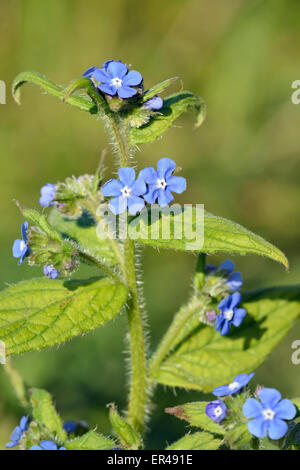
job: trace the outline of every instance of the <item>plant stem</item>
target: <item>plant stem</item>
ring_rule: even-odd
[[[135,246],[132,240],[127,239],[124,243],[124,249],[127,285],[130,292],[130,296],[127,313],[128,319],[130,342],[131,370],[131,378],[128,408],[128,419],[133,428],[139,432],[142,432],[144,424],[146,403],[148,394],[147,380],[146,359],[146,353],[142,315],[140,307],[135,265]]]
[[[22,406],[26,409],[28,408],[29,404],[27,396],[26,386],[25,385],[23,379],[17,370],[12,366],[10,358],[7,358],[6,364],[5,364],[4,368],[7,375],[9,379],[13,389]]]
[[[128,421],[135,430],[139,432],[143,431],[145,416],[145,411],[148,397],[147,376],[146,350],[144,329],[142,315],[141,303],[139,297],[139,290],[137,284],[137,279],[135,263],[135,243],[127,237],[124,241],[124,272],[127,286],[129,290],[129,297],[127,313],[129,329],[130,347],[131,371],[128,410]],[[129,159],[130,153],[128,133],[118,115],[110,117],[110,121],[118,151],[121,167],[125,167],[129,166]]]
[[[122,282],[120,278],[116,272],[112,269],[92,256],[84,252],[79,251],[79,254],[82,259],[97,266],[100,269],[106,274],[114,280],[118,282]]]
[[[199,298],[194,296],[190,302],[186,305],[181,308],[175,316],[173,321],[159,345],[154,355],[151,360],[149,368],[149,376],[152,380],[155,373],[165,358],[178,343],[179,335],[182,340],[182,334],[186,328],[188,322],[196,313],[200,312],[208,307],[210,303],[210,299],[205,296]]]

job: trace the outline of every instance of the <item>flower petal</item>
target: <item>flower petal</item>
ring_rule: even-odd
[[[168,189],[173,192],[180,194],[186,190],[187,185],[186,180],[184,177],[172,176],[167,181]]]
[[[229,307],[229,309],[233,310],[234,309],[239,305],[242,299],[242,297],[240,293],[238,292],[236,292],[231,295],[231,301]]]
[[[93,73],[93,77],[96,81],[107,85],[111,83],[111,78],[103,68],[96,68]]]
[[[127,66],[121,62],[119,61],[111,61],[107,66],[107,72],[110,76],[114,78],[118,78],[123,79],[125,76],[127,72]]]
[[[110,196],[121,196],[121,190],[123,189],[124,185],[119,181],[115,179],[112,179],[108,181],[102,186],[101,192],[102,191],[103,196],[107,197]]]
[[[145,109],[147,109],[155,111],[160,110],[163,106],[163,99],[160,97],[156,95],[152,98],[151,98],[144,103],[142,107]]]
[[[259,390],[258,395],[260,399],[263,404],[264,405],[272,409],[274,408],[281,399],[281,395],[280,392],[275,389],[269,388],[263,388]]]
[[[20,427],[23,432],[27,430],[28,426],[29,418],[29,416],[23,416],[20,421]]]
[[[270,439],[276,440],[281,438],[286,434],[288,430],[288,426],[286,422],[280,419],[274,418],[275,419],[269,421],[268,430],[268,432]]]
[[[102,84],[97,87],[101,90],[101,91],[109,95],[114,96],[116,94],[117,90],[117,88],[113,85]]]
[[[135,215],[143,209],[145,205],[145,201],[141,198],[136,196],[132,196],[128,198],[128,208],[129,212],[131,215]]]
[[[40,446],[36,445],[32,446],[29,450],[43,450]]]
[[[123,80],[123,85],[126,86],[136,86],[140,84],[143,79],[142,75],[137,71],[133,70],[130,70]]]
[[[143,178],[139,177],[138,178],[131,187],[131,191],[132,195],[136,196],[140,196],[145,194],[147,190],[146,184]]]
[[[44,440],[40,442],[41,447],[45,450],[57,450],[57,445],[52,441],[48,440]]]
[[[119,88],[118,87],[117,92],[120,98],[126,99],[131,97],[135,95],[137,92],[137,90],[133,88],[127,86],[123,86]]]
[[[259,438],[265,437],[267,433],[268,422],[262,417],[249,421],[248,424],[248,428],[250,433],[255,436]]]
[[[28,238],[27,238],[28,222],[26,221],[22,224],[21,229],[21,234],[24,241],[27,242]]]
[[[170,202],[172,202],[174,198],[171,193],[168,189],[162,190],[163,189],[159,189],[158,192],[158,202],[161,208],[166,207],[168,206]]]
[[[233,271],[235,266],[233,262],[231,260],[227,259],[219,265],[219,270],[223,270],[226,271],[227,274],[229,274]]]
[[[82,75],[84,77],[92,78],[90,77],[92,77],[94,73],[97,69],[100,70],[98,67],[94,66],[95,67],[91,67],[85,71]]]
[[[218,305],[218,309],[221,311],[228,310],[231,302],[231,295],[228,295],[228,296],[221,300],[221,301]]]
[[[244,404],[242,409],[244,414],[247,418],[256,418],[260,416],[261,416],[263,408],[260,402],[257,400],[253,398],[248,398]]]
[[[244,308],[237,308],[236,310],[235,308],[234,315],[232,321],[232,323],[235,325],[233,326],[239,327],[241,324],[246,315],[247,312],[246,311]]]
[[[224,317],[223,313],[222,313],[218,315],[215,322],[215,327],[216,331],[220,331],[221,328],[224,321]]]
[[[21,257],[22,253],[22,251],[20,247],[22,240],[18,239],[17,238],[14,242],[12,250],[13,254],[13,257],[17,258]]]
[[[122,183],[126,186],[131,187],[135,180],[135,171],[133,168],[127,167],[125,168],[120,168],[118,171],[119,178]]]
[[[139,178],[141,178],[148,184],[156,184],[157,180],[157,174],[154,168],[150,166],[149,166],[140,171],[139,176]]]
[[[229,333],[231,324],[230,322],[225,320],[220,332],[220,335],[223,336],[227,335]]]
[[[235,291],[241,288],[243,284],[243,282],[241,274],[238,272],[233,272],[229,277],[226,283],[230,288],[231,291]]]
[[[126,210],[127,206],[127,198],[121,196],[110,200],[108,205],[109,205],[110,210],[116,215],[123,213]]]
[[[176,163],[172,160],[168,158],[163,158],[158,161],[157,166],[158,171],[157,172],[158,178],[168,180],[176,167]]]
[[[284,399],[278,403],[274,409],[274,411],[276,414],[276,418],[285,419],[292,419],[296,416],[297,412],[295,405],[289,400],[288,399]]]
[[[247,385],[251,379],[252,379],[255,374],[256,373],[252,373],[248,374],[240,374],[236,377],[234,378],[233,382],[238,382],[243,386]]]
[[[156,186],[155,185],[151,185],[148,189],[147,193],[143,196],[146,202],[147,202],[150,204],[154,204],[157,199],[158,195],[158,190]]]
[[[229,385],[224,385],[217,387],[212,391],[213,395],[218,396],[225,396],[231,394],[231,392],[228,386]]]

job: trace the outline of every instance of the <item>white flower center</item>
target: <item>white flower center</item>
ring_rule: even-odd
[[[131,189],[126,186],[121,190],[121,192],[123,196],[123,197],[127,198],[130,197],[131,193]]]
[[[223,411],[221,407],[219,406],[215,408],[214,413],[217,418],[222,415]]]
[[[164,189],[166,188],[167,184],[168,183],[164,180],[166,179],[161,178],[163,179],[157,179],[157,188],[165,190]]]
[[[21,252],[26,248],[26,242],[25,244],[24,240],[21,240],[20,244],[20,248]]]
[[[270,408],[268,409],[263,410],[262,415],[263,413],[263,417],[267,420],[273,420],[275,415],[275,412],[271,409]]]
[[[113,78],[111,81],[111,85],[115,86],[116,88],[120,88],[122,86],[123,82],[121,79],[116,77],[117,78]]]
[[[225,312],[224,315],[224,316],[227,321],[231,321],[233,317],[234,313],[234,311],[233,310],[229,310]]]
[[[234,382],[230,384],[229,383],[228,387],[230,391],[232,391],[236,389],[240,386],[239,382]]]

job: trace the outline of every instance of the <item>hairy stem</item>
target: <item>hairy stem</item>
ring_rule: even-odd
[[[128,420],[132,427],[139,432],[143,431],[148,394],[147,379],[147,371],[145,337],[144,330],[141,305],[137,283],[137,279],[135,261],[135,245],[133,240],[126,238],[124,241],[124,272],[127,286],[129,290],[129,298],[127,312],[129,330],[130,348],[131,371],[128,410]],[[112,116],[110,120],[115,142],[117,146],[121,167],[125,167],[129,166],[130,152],[128,134],[127,129],[124,128],[120,116]]]
[[[188,334],[188,331],[185,331],[187,327],[187,323],[194,315],[199,313],[208,307],[210,303],[210,300],[206,295],[199,298],[195,296],[189,303],[181,308],[175,316],[172,323],[164,336],[151,360],[149,368],[149,377],[152,378],[163,361],[173,348],[178,344],[179,338],[182,338],[183,334]]]
[[[7,361],[4,367],[6,373],[9,379],[13,389],[15,393],[21,404],[25,409],[28,408],[29,404],[27,396],[27,391],[23,379],[19,373],[12,365],[10,358],[7,358]]]

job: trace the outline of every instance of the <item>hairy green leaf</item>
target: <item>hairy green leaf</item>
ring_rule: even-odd
[[[154,141],[170,128],[179,117],[184,113],[191,110],[195,110],[197,114],[196,127],[200,126],[204,120],[206,115],[206,107],[204,101],[199,97],[188,91],[184,91],[171,95],[164,99],[164,104],[160,112],[151,117],[150,121],[143,126],[138,128],[132,128],[130,132],[130,141],[131,145],[137,145]]]
[[[116,316],[122,308],[127,298],[127,289],[122,285],[106,279],[99,280],[95,278],[81,281],[77,280],[72,281],[52,280],[42,278],[18,283],[9,287],[0,293],[0,339],[5,342],[8,355],[19,354],[29,351],[36,351],[65,341],[73,337],[94,329],[104,324]]]
[[[32,407],[34,419],[43,426],[51,433],[58,437],[58,438],[63,444],[67,439],[67,434],[64,430],[62,421],[60,417],[57,413],[55,408],[53,404],[51,395],[45,390],[33,388],[31,392],[31,395],[30,399]]]
[[[160,93],[161,93],[174,82],[179,79],[177,78],[179,77],[174,77],[169,79],[168,79],[155,85],[145,92],[145,93],[142,98],[142,102],[145,102],[156,95]]]
[[[142,244],[160,248],[165,248],[183,251],[189,251],[202,252],[212,254],[220,252],[243,255],[250,254],[255,254],[268,257],[283,264],[287,269],[288,265],[288,261],[284,254],[276,247],[262,238],[236,223],[226,219],[218,217],[204,211],[200,208],[185,207],[175,206],[174,210],[172,207],[164,209],[154,208],[142,211],[140,215],[134,218],[129,222],[128,231],[129,237],[134,239]]]
[[[192,434],[186,434],[185,436],[174,443],[172,445],[168,446],[166,450],[215,450],[219,448],[222,444],[222,440],[216,438],[211,434],[204,432],[199,432]]]
[[[66,450],[108,450],[113,448],[117,445],[114,441],[99,434],[93,431],[90,431],[80,437],[74,439],[65,444]]]
[[[225,432],[223,428],[218,424],[213,421],[206,415],[205,410],[209,402],[191,402],[171,408],[164,409],[166,413],[173,415],[180,419],[188,422],[190,426],[195,427],[201,428],[202,430],[221,435]]]
[[[266,358],[291,328],[295,319],[300,315],[300,286],[263,289],[244,296],[243,306],[247,311],[247,315],[240,328],[232,328],[228,336],[222,337],[212,328],[199,323],[196,317],[192,318],[193,328],[184,338],[176,338],[175,348],[167,355],[154,375],[154,379],[162,384],[200,390],[210,393],[214,387],[231,382],[237,374],[253,372]]]
[[[97,236],[95,221],[84,212],[82,216],[75,220],[71,220],[64,217],[57,209],[53,209],[50,214],[49,219],[52,226],[61,233],[64,238],[68,238],[74,240],[82,251],[86,251],[91,254],[96,258],[103,260],[108,265],[112,266],[117,263],[115,255],[108,240]]]
[[[31,83],[37,85],[44,91],[49,94],[58,98],[62,101],[65,95],[65,91],[64,87],[57,85],[51,81],[45,76],[39,73],[30,71],[25,71],[17,75],[13,82],[12,89],[12,94],[17,104],[21,105],[21,97],[20,88],[23,84],[27,83]],[[97,114],[98,111],[97,106],[93,101],[85,97],[78,95],[74,94],[64,101],[68,102],[67,103],[91,114]]]

